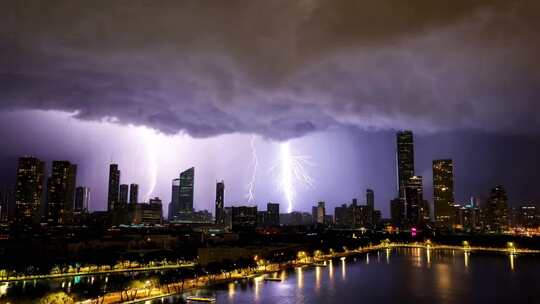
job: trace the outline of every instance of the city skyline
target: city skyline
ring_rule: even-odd
[[[225,180],[230,201],[243,201],[253,180],[256,202],[293,200],[294,208],[308,210],[313,202],[323,199],[338,204],[363,195],[363,189],[373,188],[385,215],[390,214],[386,202],[397,197],[389,180],[395,178],[393,144],[396,130],[413,130],[415,134],[415,175],[424,177],[424,197],[431,198],[432,159],[454,159],[457,201],[464,202],[472,195],[487,198],[493,185],[505,184],[511,203],[540,200],[540,191],[532,182],[539,179],[540,124],[535,114],[540,87],[534,61],[540,47],[538,19],[530,14],[539,4],[529,0],[514,3],[455,1],[444,5],[422,1],[401,5],[348,1],[275,1],[271,4],[240,1],[235,6],[215,8],[205,0],[192,4],[169,2],[159,5],[131,5],[100,0],[97,6],[60,1],[44,11],[39,3],[22,4],[9,0],[0,12],[1,69],[0,137],[6,145],[0,152],[0,185],[12,185],[17,156],[33,154],[48,162],[67,159],[77,164],[81,183],[92,188],[91,210],[105,210],[106,172],[100,169],[107,162],[121,163],[123,177],[139,184],[140,198],[146,200],[157,195],[169,202],[170,180],[183,168],[196,167],[199,177],[193,198],[212,211],[214,180]],[[303,161],[308,175],[277,185],[276,175],[292,176],[280,168],[280,154],[289,150]],[[259,17],[260,10],[270,14]],[[370,22],[375,15],[380,22]]]
[[[442,227],[449,227],[453,216],[452,205],[467,207],[470,202],[459,202],[454,199],[454,176],[452,159],[433,159],[433,199],[431,204],[423,195],[424,185],[422,176],[415,175],[414,166],[414,135],[412,131],[406,130],[396,132],[395,152],[396,156],[395,169],[397,178],[396,183],[397,194],[396,198],[390,201],[390,209],[395,208],[390,215],[392,221],[398,225],[420,225],[424,222],[428,222],[433,218],[434,222]],[[76,185],[77,171],[77,165],[69,162],[55,160],[52,164],[52,171],[47,179],[45,197],[41,199],[40,210],[45,210],[45,216],[49,222],[60,224],[67,221],[63,218],[59,218],[58,213],[63,214],[69,219],[74,209],[82,209],[74,202],[81,199],[75,196],[75,188],[86,188],[88,193],[90,188]],[[170,202],[164,212],[169,220],[177,219],[191,219],[191,214],[195,211],[204,209],[196,207],[194,199],[195,168],[191,167],[179,173],[181,178],[175,178],[172,182],[172,194]],[[138,185],[134,183],[126,184],[121,178],[121,171],[118,164],[113,163],[109,164],[108,211],[125,208],[126,212],[128,204],[138,204]],[[210,209],[217,221],[218,210],[224,210],[225,192],[224,181],[217,182],[214,210]],[[374,204],[374,189],[366,189],[365,204],[374,212],[376,207],[382,207]],[[25,164],[20,161],[34,161],[41,162],[41,175],[47,175],[43,168],[45,163],[37,158],[28,157],[19,159],[19,168],[24,168]],[[260,205],[248,199],[244,201],[228,202],[231,206],[247,205]],[[356,206],[358,199],[354,197],[342,203],[344,207],[352,201],[352,205]],[[318,203],[325,202],[331,206],[336,206],[336,212],[341,203],[323,200]],[[87,193],[85,210],[96,211],[88,208],[88,195]],[[504,204],[509,203],[505,191],[504,198]],[[148,201],[157,200],[159,196],[153,196]],[[471,200],[478,202],[478,198],[471,196]],[[291,211],[307,211],[302,209],[295,209]],[[497,184],[494,189],[502,186]],[[488,200],[482,204],[489,204]],[[492,192],[489,199],[493,198]],[[189,214],[186,218],[183,214]]]

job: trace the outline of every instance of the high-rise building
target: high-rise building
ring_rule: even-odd
[[[53,161],[52,169],[52,173],[47,182],[47,222],[52,225],[61,225],[70,224],[72,220],[74,203],[77,167],[68,161]]]
[[[178,212],[187,213],[193,213],[194,184],[194,167],[188,169],[180,174],[180,178],[179,201],[179,207]]]
[[[272,226],[279,226],[279,217],[280,211],[279,204],[277,203],[273,203],[269,202],[267,205],[267,210],[266,221],[267,225]]]
[[[138,184],[136,184],[132,183],[131,185],[130,183],[129,196],[129,202],[132,206],[133,205],[138,203]]]
[[[177,214],[179,209],[180,193],[180,178],[179,178],[172,180],[171,197],[171,201],[169,205],[168,216],[168,220],[173,220]]]
[[[118,199],[119,204],[121,207],[125,207],[128,203],[129,187],[127,184],[121,184],[119,187],[119,201]]]
[[[87,187],[82,187],[80,186],[76,188],[75,195],[75,199],[74,212],[82,213],[86,213],[89,209],[88,210],[90,195],[90,189]]]
[[[413,176],[408,180],[405,190],[405,201],[407,224],[410,226],[416,226],[422,224],[423,218],[423,206],[424,202],[423,197],[423,189],[422,184],[423,180],[421,176]]]
[[[223,181],[216,183],[216,191],[215,212],[215,224],[220,225],[224,225],[225,223],[224,202],[224,194],[225,186],[224,181]]]
[[[507,229],[509,224],[508,217],[508,200],[506,192],[503,186],[499,185],[492,189],[490,195],[486,208],[486,223],[490,231],[497,231],[501,232]]]
[[[370,210],[375,210],[374,207],[374,191],[371,189],[367,189],[366,192],[366,203],[369,209],[370,208],[372,209]]]
[[[440,227],[450,228],[453,224],[452,207],[450,207],[454,204],[453,163],[451,159],[433,160],[433,190],[434,212],[436,225]]]
[[[38,159],[33,157],[23,157],[19,158],[17,174],[17,178],[15,194],[15,217],[16,221],[23,223],[35,224],[40,222],[44,169],[44,163]]]
[[[404,200],[405,196],[405,189],[410,178],[414,176],[414,150],[413,135],[412,131],[401,131],[396,133],[397,145],[397,151],[396,155],[397,163],[397,183],[398,197]]]
[[[120,171],[117,164],[110,164],[109,176],[108,193],[108,211],[110,212],[114,210],[118,207],[119,195],[120,175]]]
[[[317,224],[325,224],[325,214],[326,216],[325,209],[325,202],[323,201],[319,202],[318,201],[317,210]]]
[[[13,190],[8,188],[9,187],[3,187],[0,192],[0,222],[4,222],[12,219],[14,215],[14,194]]]

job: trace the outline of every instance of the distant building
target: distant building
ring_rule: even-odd
[[[75,193],[77,166],[67,161],[53,161],[52,170],[52,174],[47,183],[47,220],[50,225],[63,225],[70,224],[72,221]]]
[[[374,191],[371,189],[367,189],[366,192],[366,205],[372,209],[373,210],[375,210],[374,197]]]
[[[12,219],[14,215],[14,209],[15,205],[14,198],[14,194],[13,190],[8,188],[9,187],[3,187],[1,191],[0,192],[0,222],[5,222]]]
[[[33,157],[23,157],[19,159],[17,174],[17,178],[15,194],[15,217],[16,221],[24,223],[35,224],[39,223],[40,219],[42,199],[44,168],[44,163],[38,159]]]
[[[209,224],[213,223],[212,214],[207,210],[201,210],[193,212],[191,220],[192,223],[204,223]]]
[[[440,227],[450,228],[452,225],[452,209],[451,207],[454,203],[453,163],[451,159],[433,160],[433,190],[434,212],[436,225]]]
[[[421,176],[414,176],[409,179],[405,188],[405,201],[407,224],[412,227],[422,225],[424,217],[423,216],[424,209],[423,190],[423,180]]]
[[[318,202],[317,211],[317,224],[325,224],[325,214],[326,216],[325,209],[325,202],[321,201],[322,202]]]
[[[108,196],[108,211],[111,212],[118,207],[119,195],[120,175],[120,171],[117,164],[110,164],[109,173]]]
[[[366,204],[368,209],[371,210],[371,223],[374,224],[376,223],[375,218],[375,213],[374,215],[375,209],[375,202],[374,191],[371,189],[367,189],[366,192]]]
[[[137,204],[138,202],[138,184],[136,184],[132,183],[131,185],[130,183],[129,194],[129,203],[132,204]]]
[[[178,178],[172,180],[171,197],[171,201],[169,205],[168,214],[168,218],[169,220],[173,220],[176,216],[180,207],[179,205],[180,197],[180,178]]]
[[[162,201],[157,196],[156,198],[150,199],[148,204],[144,203],[139,203],[134,206],[133,213],[131,216],[131,223],[138,225],[157,225],[162,223]]]
[[[488,230],[501,232],[507,229],[509,224],[508,215],[508,200],[506,192],[503,186],[499,185],[492,189],[490,195],[489,199],[486,206],[486,223],[488,227]]]
[[[391,203],[391,210],[393,210],[393,219],[394,225],[399,225],[399,226],[407,224],[406,190],[410,180],[414,175],[414,144],[412,131],[404,130],[406,131],[400,131],[396,133],[396,141],[397,185],[397,189],[398,195],[397,200],[393,200]],[[396,212],[401,212],[401,214],[394,214]]]
[[[121,207],[125,207],[128,203],[129,191],[129,185],[125,184],[121,184],[119,187],[119,204]]]
[[[455,219],[452,220],[455,229],[465,231],[470,232],[476,231],[481,229],[481,216],[479,208],[472,205],[468,205],[462,206],[455,204],[451,207],[455,213],[451,216]]]
[[[179,212],[189,212],[187,213],[193,212],[194,185],[194,166],[185,171],[180,174],[180,191],[179,196],[180,194],[179,203]]]
[[[257,211],[257,227],[266,227],[268,226],[267,221],[267,215],[268,217],[267,211],[264,211],[261,210]]]
[[[530,204],[532,205],[524,205],[518,208],[518,224],[520,227],[527,228],[536,228],[540,227],[540,214],[538,208],[534,205]]]
[[[333,218],[334,217],[330,214],[325,214],[324,219],[323,221],[325,225],[332,225],[334,221]]]
[[[405,189],[410,178],[414,176],[414,148],[413,135],[412,131],[401,131],[396,133],[397,149],[396,155],[397,163],[397,173],[398,197],[403,200],[405,197]]]
[[[270,201],[267,205],[267,219],[266,224],[269,226],[279,226],[280,222],[279,216],[280,212],[279,204],[277,203],[270,203]]]
[[[257,206],[241,206],[235,207],[233,206],[231,210],[232,214],[231,219],[232,217],[232,229],[235,231],[249,231],[254,229],[257,225]]]
[[[216,183],[216,191],[215,212],[215,224],[223,226],[225,223],[224,202],[224,194],[225,186],[224,181],[223,181]]]
[[[75,199],[74,212],[81,213],[87,213],[89,209],[90,192],[90,188],[86,187],[81,187],[81,186],[76,188],[75,195]]]

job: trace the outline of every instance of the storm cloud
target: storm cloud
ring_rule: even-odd
[[[540,93],[540,70],[535,63],[540,52],[540,19],[535,16],[540,8],[538,1],[481,1],[459,0],[448,2],[421,0],[338,1],[334,0],[267,1],[25,1],[5,0],[0,6],[0,109],[4,111],[32,109],[66,111],[83,120],[104,120],[151,127],[168,134],[186,133],[194,137],[207,137],[230,133],[253,133],[279,140],[302,136],[311,132],[343,127],[380,130],[406,128],[422,132],[477,130],[501,133],[539,133],[540,122],[536,115]]]

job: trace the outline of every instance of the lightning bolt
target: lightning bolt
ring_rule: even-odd
[[[301,184],[313,187],[314,182],[305,168],[305,165],[313,166],[308,157],[301,155],[296,155],[291,151],[290,142],[285,142],[280,145],[280,172],[278,180],[278,186],[285,197],[288,213],[292,212],[297,192],[296,193],[297,184]]]
[[[157,180],[158,168],[156,152],[155,148],[156,146],[155,139],[154,141],[156,135],[154,130],[144,128],[143,131],[143,135],[148,161],[149,177],[150,181],[147,193],[146,194],[146,200],[148,201],[151,197],[154,191],[157,184]]]
[[[255,135],[252,135],[251,138],[250,145],[252,153],[253,166],[252,177],[251,175],[251,180],[248,185],[248,192],[246,196],[248,203],[254,202],[254,198],[255,184],[258,165],[258,159],[256,150],[254,142],[255,140]]]

